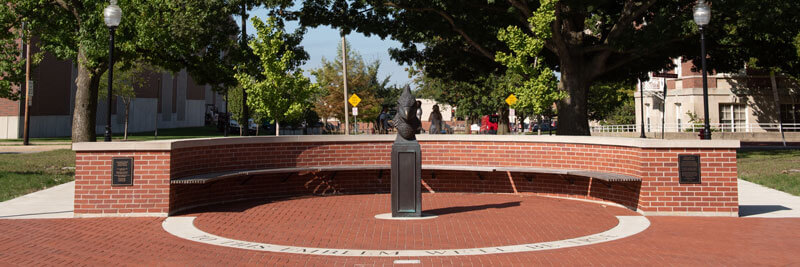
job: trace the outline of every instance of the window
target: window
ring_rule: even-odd
[[[746,106],[742,104],[720,104],[720,120],[722,131],[735,132],[741,132],[745,131],[746,127]]]
[[[783,125],[785,131],[800,131],[800,104],[781,104],[781,121]]]

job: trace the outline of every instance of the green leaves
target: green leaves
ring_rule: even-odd
[[[350,49],[349,43],[347,43],[347,68],[348,98],[355,93],[363,100],[358,104],[359,113],[358,118],[376,118],[380,112],[383,104],[394,106],[400,90],[387,86],[389,80],[388,76],[382,80],[378,78],[378,72],[380,65],[380,61],[365,62],[359,53]],[[320,91],[315,98],[314,109],[319,115],[327,119],[334,117],[344,122],[344,107],[342,61],[341,44],[337,50],[337,55],[332,62],[323,58],[321,67],[311,71],[320,86]]]
[[[21,90],[16,89],[24,87],[25,73],[25,61],[20,58],[22,52],[20,48],[14,40],[13,37],[19,35],[9,34],[0,39],[0,98],[5,98],[13,100],[18,100],[20,96]],[[20,31],[12,31],[17,33]]]
[[[236,68],[237,72],[234,76],[240,85],[248,93],[247,104],[255,113],[280,121],[296,118],[302,115],[309,102],[307,101],[316,89],[316,85],[311,83],[309,79],[303,75],[302,70],[294,68],[295,54],[286,43],[286,37],[282,28],[275,17],[270,17],[265,21],[255,18],[250,20],[257,32],[256,37],[248,43],[261,67],[261,73],[253,74],[247,72],[245,66],[241,65]]]
[[[521,86],[512,90],[520,100],[513,107],[518,109],[531,111],[537,114],[541,114],[550,109],[553,103],[567,97],[564,92],[557,90],[557,81],[553,71],[544,64],[540,64],[540,55],[544,47],[546,40],[552,37],[550,25],[555,19],[555,0],[541,0],[541,5],[528,20],[530,24],[529,28],[534,35],[527,34],[514,25],[498,31],[497,38],[508,46],[511,52],[497,52],[495,60],[507,67],[509,76],[518,75],[523,80]]]

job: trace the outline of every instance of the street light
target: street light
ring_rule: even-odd
[[[706,4],[704,0],[699,0],[693,9],[693,14],[694,22],[698,25],[700,33],[701,45],[702,78],[705,116],[704,121],[703,139],[707,140],[711,140],[711,131],[709,123],[708,91],[707,81],[706,60],[706,53],[704,33],[704,27],[709,24],[711,17],[711,8]]]
[[[122,12],[116,0],[110,0],[110,5],[105,8],[103,12],[104,17],[104,21],[110,31],[109,46],[109,56],[108,79],[108,90],[107,103],[108,107],[107,111],[107,121],[105,135],[105,141],[110,142],[112,137],[111,126],[111,111],[112,89],[114,62],[113,53],[114,55],[114,41],[115,29],[121,23]]]

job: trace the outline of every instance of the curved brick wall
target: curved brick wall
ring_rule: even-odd
[[[610,201],[641,210],[646,214],[671,214],[735,215],[738,210],[735,149],[739,146],[728,141],[680,141],[670,144],[660,140],[578,137],[474,136],[423,136],[419,137],[423,155],[423,180],[428,190],[436,192],[473,192],[528,193]],[[100,214],[143,213],[163,215],[195,206],[250,198],[279,198],[306,195],[384,193],[389,191],[389,171],[354,171],[264,175],[226,179],[208,184],[184,185],[170,185],[169,180],[201,174],[234,170],[313,166],[354,166],[389,165],[393,136],[345,137],[338,136],[303,136],[299,137],[261,137],[149,142],[115,147],[117,151],[95,144],[74,147],[77,152],[75,214]],[[499,167],[504,166],[597,171],[630,175],[641,178],[642,182],[621,182],[603,183],[589,178],[525,173],[445,171],[424,170],[424,165],[443,165]],[[112,156],[133,156],[135,161],[135,185],[131,187],[109,187],[110,161]],[[677,157],[680,153],[701,155],[702,184],[678,184]]]

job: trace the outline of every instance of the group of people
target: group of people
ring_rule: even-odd
[[[429,130],[429,134],[440,134],[443,128],[442,115],[439,109],[439,105],[433,105],[431,114],[430,114],[428,119],[431,123]],[[378,117],[378,132],[381,134],[387,134],[392,127],[390,121],[392,116],[388,113],[388,109],[384,107]],[[421,122],[423,113],[421,108],[422,102],[417,100],[415,106],[417,119],[418,118]],[[417,133],[421,133],[419,128]]]

